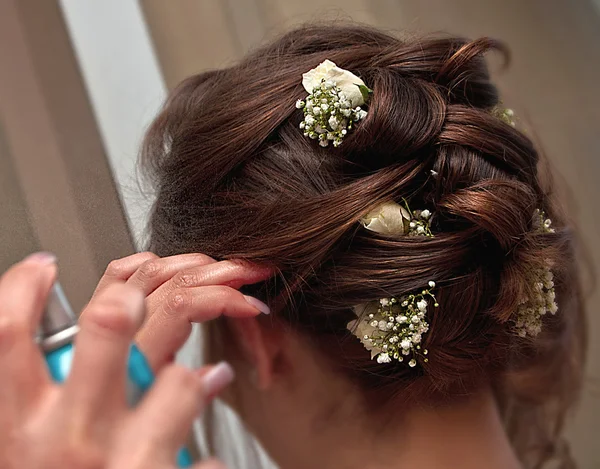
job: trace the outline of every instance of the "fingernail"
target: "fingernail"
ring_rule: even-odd
[[[35,263],[43,265],[47,265],[56,263],[56,256],[49,252],[37,252],[26,257],[23,262],[31,263]]]
[[[269,306],[267,305],[263,302],[254,297],[250,296],[244,295],[245,300],[251,305],[262,313],[267,315],[271,313]]]
[[[233,381],[235,375],[232,367],[228,363],[223,361],[216,365],[203,375],[201,377],[205,392],[207,396],[213,396],[218,394],[228,385]]]

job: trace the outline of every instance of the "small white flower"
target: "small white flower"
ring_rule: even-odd
[[[428,306],[427,300],[423,299],[417,302],[417,306],[420,311],[426,311]],[[414,321],[414,318],[413,319]]]
[[[305,117],[305,121],[306,125],[311,126],[315,123],[315,119],[312,115],[308,115]]]
[[[383,331],[386,331],[387,329],[387,322],[382,320],[378,322],[378,328]]]
[[[366,229],[382,234],[391,235],[403,235],[406,231],[405,225],[410,219],[410,214],[404,207],[394,202],[386,202],[368,213],[360,221]]]
[[[423,226],[421,225],[419,225],[416,230],[417,232],[417,233],[421,234],[424,233],[425,230]]]
[[[416,361],[415,359],[411,359],[408,363],[410,367],[415,367],[416,365]]]
[[[305,105],[304,101],[299,99],[299,100],[296,101],[296,108],[299,109],[303,108]]]
[[[350,100],[352,108],[364,104],[364,99],[358,85],[365,86],[365,82],[352,73],[339,67],[333,61],[326,60],[315,68],[304,74],[302,83],[306,91],[310,94],[315,88],[320,87],[325,79],[325,83],[330,82],[341,89],[346,98]]]
[[[381,364],[384,363],[389,363],[391,362],[391,358],[387,352],[381,352],[377,357],[377,362]]]
[[[428,283],[430,288],[435,288],[436,284],[434,281],[429,281],[429,283]]]
[[[401,324],[406,323],[408,319],[407,318],[407,317],[403,315],[400,315],[396,317],[396,321]]]
[[[407,350],[411,348],[411,341],[407,339],[405,339],[400,343],[400,347],[405,350]]]
[[[427,219],[431,216],[431,212],[428,210],[426,209],[422,211],[420,215],[422,218]]]
[[[390,304],[390,300],[387,298],[382,298],[384,299],[380,299],[380,304],[383,306],[388,306]]]
[[[331,116],[328,121],[329,125],[333,131],[337,129],[339,125],[339,121],[338,120],[335,116]]]

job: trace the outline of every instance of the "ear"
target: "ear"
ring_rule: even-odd
[[[257,318],[227,318],[228,325],[236,340],[243,358],[250,366],[256,370],[258,388],[264,390],[269,388],[272,384],[278,367],[276,362],[282,351],[283,334],[283,330],[276,326],[268,326],[261,324]]]

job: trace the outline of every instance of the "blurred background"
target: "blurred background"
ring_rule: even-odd
[[[506,106],[513,108],[530,135],[544,149],[560,177],[558,181],[587,246],[589,264],[600,268],[600,182],[600,0],[174,0],[0,0],[0,272],[32,251],[52,250],[59,257],[62,283],[77,309],[85,303],[109,261],[143,248],[145,218],[151,198],[139,187],[135,164],[141,136],[169,90],[189,74],[230,64],[253,47],[298,23],[314,20],[349,20],[366,23],[403,34],[446,32],[472,37],[491,36],[507,42],[514,56],[509,70],[496,75]],[[596,312],[600,294],[588,288],[590,344],[586,388],[581,406],[570,427],[570,437],[581,468],[600,468],[600,383],[600,318]],[[587,285],[591,286],[591,276],[586,269]]]

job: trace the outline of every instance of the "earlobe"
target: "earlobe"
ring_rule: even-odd
[[[268,389],[272,384],[274,376],[276,355],[279,353],[279,345],[273,334],[268,333],[262,325],[258,322],[257,318],[228,318],[227,321],[230,329],[234,336],[243,359],[252,367],[257,387],[262,390]]]

